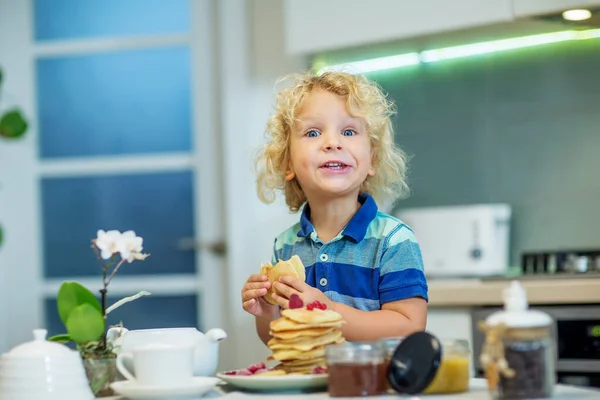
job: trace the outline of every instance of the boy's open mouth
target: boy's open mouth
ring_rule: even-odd
[[[334,170],[341,170],[347,167],[348,167],[348,165],[340,162],[328,162],[321,165],[320,168],[322,168]]]

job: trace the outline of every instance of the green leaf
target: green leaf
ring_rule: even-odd
[[[101,312],[91,305],[86,303],[78,306],[70,312],[66,325],[69,335],[74,342],[79,343],[86,343],[92,341],[96,341],[101,339],[104,333],[105,327],[105,322]]]
[[[1,225],[0,226],[0,246],[2,245],[4,238],[3,233],[3,229]]]
[[[0,69],[0,86],[2,85],[3,79],[3,72],[1,68]]]
[[[66,325],[71,312],[77,307],[84,304],[88,304],[98,311],[101,315],[102,309],[100,303],[93,293],[77,282],[71,281],[65,282],[61,285],[57,298],[57,304],[58,312],[62,322]]]
[[[19,110],[14,109],[5,113],[0,119],[0,136],[10,139],[15,139],[20,137],[24,135],[27,130],[28,126],[27,122],[24,118]]]
[[[47,339],[49,341],[57,342],[62,343],[66,343],[72,341],[70,336],[67,334],[61,334],[53,336],[52,336]]]

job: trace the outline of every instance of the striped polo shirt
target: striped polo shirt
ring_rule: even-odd
[[[325,243],[320,240],[310,220],[310,208],[306,204],[301,215],[300,221],[275,238],[274,246],[273,263],[298,254],[306,268],[306,283],[319,289],[330,299],[365,311],[379,310],[382,304],[414,297],[421,297],[428,301],[428,288],[424,273],[423,264],[420,248],[411,228],[398,219],[379,211],[373,198],[367,194],[360,194],[359,201],[362,205],[345,227],[336,237]]]

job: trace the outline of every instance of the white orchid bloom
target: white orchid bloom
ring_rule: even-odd
[[[111,230],[106,232],[103,230],[97,230],[97,237],[94,243],[101,252],[101,257],[104,259],[108,259],[112,257],[112,255],[118,252],[117,246],[122,236],[120,232],[116,230]]]
[[[143,246],[143,237],[136,236],[135,232],[130,230],[122,233],[117,243],[117,249],[120,254],[122,259],[127,260],[130,264],[135,260],[141,260],[145,259],[148,255],[142,254]]]

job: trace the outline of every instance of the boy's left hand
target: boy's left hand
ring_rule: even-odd
[[[272,295],[278,305],[285,309],[289,309],[289,299],[292,294],[296,293],[302,300],[305,306],[316,301],[326,304],[328,309],[333,309],[333,302],[320,290],[309,285],[298,278],[289,276],[284,276],[279,279],[279,281],[274,283],[274,286],[277,292]]]

